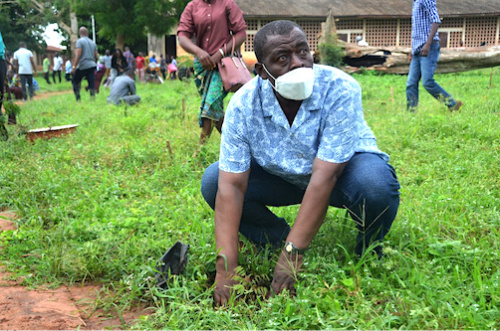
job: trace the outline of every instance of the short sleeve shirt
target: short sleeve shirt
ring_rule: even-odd
[[[59,57],[54,57],[54,63],[53,70],[56,71],[62,71],[63,61],[62,57],[58,56]]]
[[[230,30],[234,36],[239,32],[246,30],[246,24],[243,18],[243,13],[234,0],[215,0],[209,4],[202,0],[194,0],[188,3],[181,16],[177,30],[177,35],[189,38],[196,36],[196,45],[210,54],[213,54],[231,39]]]
[[[389,156],[378,149],[375,136],[364,120],[361,98],[361,88],[353,78],[337,69],[321,65],[314,65],[315,80],[312,95],[303,101],[291,126],[290,125],[280,106],[269,81],[256,77],[240,89],[231,99],[227,109],[222,132],[219,165],[220,170],[232,173],[241,173],[248,170],[252,159],[268,172],[304,189],[307,187],[312,173],[312,166],[316,157],[326,162],[337,163],[347,162],[357,152],[368,152],[378,154],[388,162]]]
[[[18,61],[19,70],[19,74],[22,75],[29,75],[33,74],[33,70],[31,62],[31,58],[33,57],[33,53],[29,50],[25,48],[20,48],[14,53],[13,58],[13,59]]]
[[[95,60],[95,53],[97,50],[96,44],[88,37],[83,37],[78,39],[76,43],[76,48],[82,49],[81,56],[78,65],[78,69],[83,70],[97,67]]]
[[[436,0],[414,0],[413,4],[412,15],[412,53],[414,54],[418,53],[426,42],[430,33],[431,29],[433,23],[441,23],[438,12],[437,11]],[[432,39],[439,42],[439,37],[437,31],[436,34]]]

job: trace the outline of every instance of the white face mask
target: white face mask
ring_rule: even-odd
[[[314,82],[314,72],[312,68],[307,68],[303,67],[292,70],[285,74],[276,78],[271,75],[263,63],[263,66],[268,75],[275,80],[275,86],[272,87],[283,97],[287,99],[294,100],[303,100],[308,98],[312,94]]]

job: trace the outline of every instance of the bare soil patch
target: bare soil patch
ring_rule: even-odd
[[[81,330],[97,330],[108,329],[120,330],[125,329],[141,316],[149,314],[146,310],[138,308],[122,313],[121,319],[118,312],[105,312],[101,310],[94,310],[92,303],[96,300],[100,285],[96,284],[81,286],[62,286],[56,289],[30,289],[20,285],[0,266],[0,330],[70,330],[79,328]],[[0,214],[0,231],[16,230],[15,213],[3,210]]]
[[[65,90],[61,91],[49,91],[42,93],[36,93],[34,96],[34,100],[39,100],[47,98],[54,96],[71,93],[74,92],[71,90]],[[13,103],[20,105],[24,104],[23,103],[23,101],[21,100],[17,100]]]

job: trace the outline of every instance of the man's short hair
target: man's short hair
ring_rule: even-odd
[[[128,69],[123,73],[126,75],[130,77],[135,77],[135,73],[133,69]]]
[[[254,38],[254,51],[258,62],[262,61],[265,55],[266,50],[265,47],[269,36],[282,35],[286,35],[290,34],[293,29],[297,28],[303,32],[300,26],[294,22],[286,20],[276,20],[278,21],[273,21],[267,24],[259,30],[256,34]]]

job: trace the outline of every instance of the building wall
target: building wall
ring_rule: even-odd
[[[356,36],[362,36],[371,46],[382,47],[411,47],[411,18],[389,19],[373,19],[339,18],[335,20],[339,38],[350,43],[355,43]],[[442,47],[459,47],[462,40],[464,47],[479,47],[484,41],[486,45],[499,45],[500,33],[500,17],[494,16],[443,18],[439,30],[442,41]],[[253,50],[253,44],[254,36],[261,27],[275,19],[269,18],[264,19],[250,18],[245,18],[247,25],[247,38],[241,49],[242,54],[248,66],[252,67],[256,60]],[[318,45],[318,40],[321,34],[321,25],[327,19],[291,19],[301,26],[306,34],[311,50],[316,52]],[[188,55],[177,43],[177,56]]]
[[[362,36],[371,46],[386,47],[411,47],[411,18],[391,19],[359,19],[353,18],[345,19],[341,18],[336,20],[336,27],[339,38],[348,42],[354,43],[357,36]],[[442,18],[442,23],[439,29],[440,33],[443,33],[447,41],[445,47],[459,47],[462,40],[465,47],[475,47],[479,46],[484,42],[488,45],[499,45],[500,18],[496,16],[485,17]],[[321,24],[325,20],[302,20],[298,19],[294,21],[302,27],[307,36],[312,51],[317,50],[318,39],[321,32]],[[248,27],[247,34],[247,39],[244,45],[244,49],[245,53],[253,52],[253,38],[258,29],[271,20],[250,19],[246,19]]]

